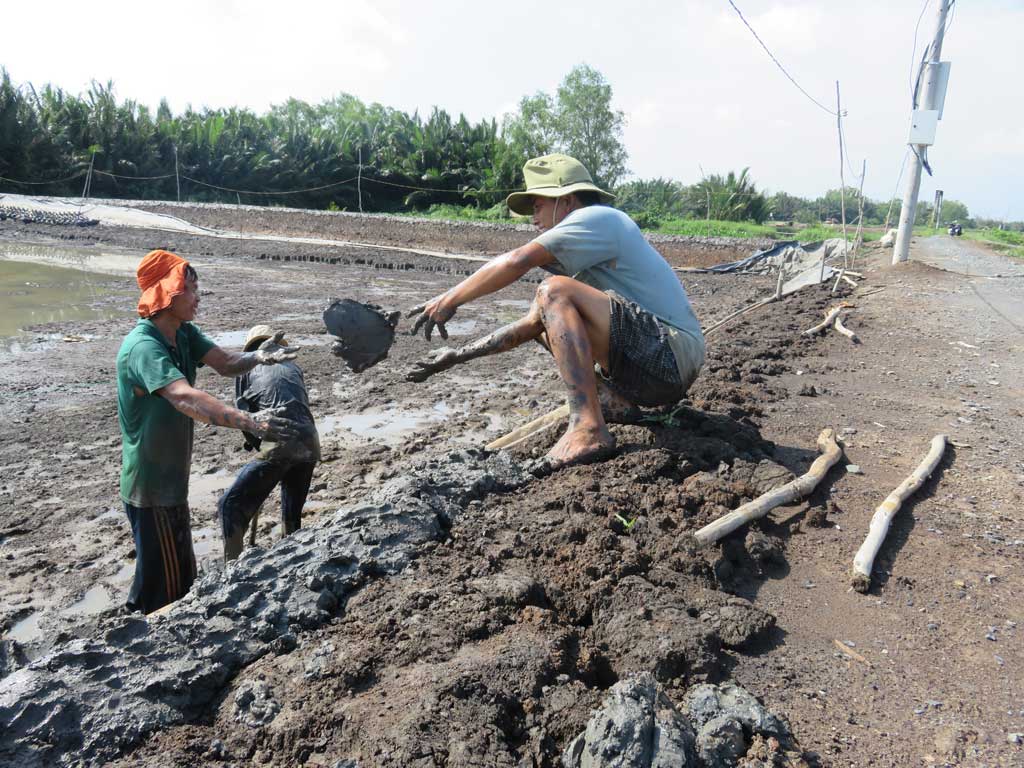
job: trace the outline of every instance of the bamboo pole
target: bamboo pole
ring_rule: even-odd
[[[891,521],[905,500],[916,491],[933,472],[938,464],[945,450],[947,439],[945,435],[939,434],[932,439],[929,452],[921,463],[883,502],[876,510],[871,520],[867,537],[856,554],[853,565],[852,585],[858,592],[866,593],[870,588],[873,563],[889,529]]]
[[[817,437],[817,446],[820,454],[813,462],[807,473],[788,483],[767,493],[708,524],[695,533],[695,538],[700,545],[707,545],[717,541],[743,525],[763,516],[776,507],[793,502],[806,496],[818,485],[830,468],[838,462],[842,455],[842,447],[837,443],[834,431],[827,427]]]
[[[541,431],[557,424],[569,417],[569,407],[567,403],[558,408],[520,427],[488,444],[485,449],[492,451],[511,447]]]

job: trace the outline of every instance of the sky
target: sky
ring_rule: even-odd
[[[117,96],[155,107],[165,97],[173,109],[240,106],[260,111],[293,97],[316,103],[341,92],[424,116],[435,105],[475,121],[512,112],[522,97],[541,91],[552,93],[574,65],[585,63],[601,72],[613,88],[613,106],[626,114],[624,141],[633,178],[665,177],[692,184],[704,174],[747,168],[760,189],[814,197],[841,184],[836,118],[812,102],[778,70],[726,0],[538,2],[352,0],[271,2],[264,0],[181,0],[169,4],[92,0],[86,5],[55,0],[45,4],[15,3],[5,5],[0,62],[16,83],[53,84],[73,93],[86,90],[91,80],[114,82]],[[865,195],[879,201],[902,195],[901,164],[905,156],[910,113],[911,71],[934,33],[939,0],[733,0],[754,29],[804,91],[833,111],[839,80],[848,153],[844,180],[853,187],[866,159]],[[936,189],[968,206],[973,215],[1024,221],[1024,105],[1019,86],[1024,71],[1024,0],[956,0],[941,55],[952,64],[944,114],[929,155],[934,177],[923,176],[920,199],[931,200]]]

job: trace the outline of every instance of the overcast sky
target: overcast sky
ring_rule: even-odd
[[[552,93],[573,65],[584,62],[601,71],[613,87],[615,106],[627,114],[625,142],[634,177],[664,176],[692,184],[701,174],[748,167],[759,188],[813,197],[840,184],[835,119],[808,100],[775,67],[726,0],[539,2],[349,0],[270,2],[264,0],[156,3],[94,1],[4,4],[0,61],[16,83],[52,83],[72,92],[83,91],[92,79],[114,81],[118,96],[154,106],[165,96],[176,112],[184,108],[242,106],[261,111],[290,97],[316,102],[341,92],[424,115],[435,105],[474,120],[510,112],[522,96],[541,90]],[[883,200],[893,195],[906,146],[915,27],[924,7],[917,43],[917,58],[934,31],[938,0],[734,0],[750,23],[797,81],[817,100],[834,108],[836,80],[840,80],[851,166],[858,172],[867,159],[866,195]],[[930,158],[936,176],[922,182],[921,199],[931,199],[936,188],[967,204],[973,214],[1024,221],[1024,106],[1020,86],[1024,69],[1024,0],[957,0],[943,48],[943,59],[953,61],[945,111]]]

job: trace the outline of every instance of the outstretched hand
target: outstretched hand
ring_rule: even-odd
[[[430,341],[435,325],[442,339],[448,340],[448,335],[445,324],[455,315],[456,309],[445,306],[444,300],[447,294],[442,294],[425,303],[411,309],[407,314],[407,318],[418,316],[409,334],[416,336],[422,326],[425,339]]]
[[[260,410],[251,416],[256,428],[255,433],[258,437],[277,443],[286,442],[299,436],[299,427],[298,423],[284,415],[287,409],[283,407]]]
[[[413,368],[406,375],[406,381],[421,383],[434,374],[447,369],[459,363],[457,350],[448,347],[444,347],[433,351],[429,354],[427,359],[415,363]]]
[[[286,347],[281,344],[284,336],[283,331],[277,331],[272,337],[262,342],[254,353],[259,364],[268,365],[280,363],[298,358],[297,357],[298,347]]]

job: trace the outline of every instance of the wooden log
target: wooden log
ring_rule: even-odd
[[[717,541],[743,525],[761,517],[780,505],[787,504],[807,496],[818,484],[832,466],[836,464],[842,455],[842,447],[837,443],[834,431],[827,427],[817,437],[817,446],[820,454],[813,462],[807,473],[788,483],[767,493],[708,524],[695,533],[695,538],[700,545],[707,545]]]
[[[904,501],[917,490],[932,473],[938,464],[945,450],[947,439],[945,435],[939,434],[932,439],[929,452],[921,463],[883,502],[876,510],[870,523],[868,535],[855,556],[853,566],[852,585],[858,592],[866,593],[870,587],[873,563],[889,529],[892,520]]]
[[[834,321],[834,326],[837,331],[851,340],[855,344],[860,343],[858,336],[852,331],[844,326],[842,322],[842,315],[838,315]]]
[[[843,309],[852,306],[844,302],[828,310],[824,320],[820,323],[810,328],[803,331],[800,335],[813,335],[831,326],[835,318]]]
[[[567,403],[558,408],[532,421],[493,441],[486,446],[486,450],[493,451],[513,447],[528,438],[542,431],[558,424],[569,416],[569,407]]]

